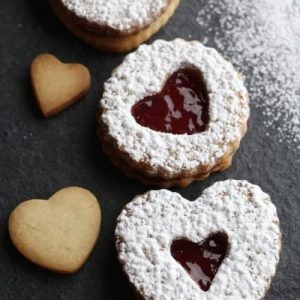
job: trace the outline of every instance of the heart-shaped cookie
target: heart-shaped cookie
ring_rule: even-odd
[[[262,299],[269,288],[278,263],[281,246],[281,233],[276,209],[269,197],[257,186],[244,181],[229,180],[216,183],[204,191],[201,197],[192,202],[182,198],[179,194],[166,190],[150,191],[136,198],[124,208],[118,219],[116,231],[116,245],[120,261],[131,282],[139,294],[145,299],[205,299],[209,300],[232,299]]]
[[[91,77],[88,69],[84,66],[80,64],[64,64],[51,54],[41,54],[34,59],[31,66],[31,77],[33,89],[35,95],[39,106],[42,112],[45,117],[53,116],[68,107],[81,98],[87,93],[90,88],[91,82]]]
[[[12,242],[21,253],[32,262],[40,266],[56,272],[68,274],[76,272],[83,264],[87,259],[93,248],[97,240],[100,231],[101,215],[100,208],[97,200],[94,195],[87,190],[77,187],[67,187],[55,193],[48,201],[35,199],[26,201],[17,206],[11,214],[9,218],[9,231]]]

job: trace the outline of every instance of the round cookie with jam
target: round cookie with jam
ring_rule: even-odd
[[[77,36],[90,45],[100,50],[111,52],[125,52],[135,48],[140,44],[147,40],[161,28],[165,25],[172,16],[180,3],[180,0],[90,0],[86,1],[78,0],[49,0],[54,11],[60,19],[73,34]]]
[[[231,165],[233,155],[239,147],[241,139],[246,132],[249,115],[248,94],[241,77],[234,69],[231,63],[222,58],[216,50],[204,46],[198,41],[189,42],[179,39],[170,42],[159,40],[150,45],[140,46],[137,51],[127,56],[124,61],[113,73],[111,77],[105,84],[103,97],[100,102],[99,127],[98,133],[102,143],[104,151],[109,155],[112,161],[128,175],[137,179],[144,183],[167,187],[176,186],[183,187],[195,180],[201,180],[207,177],[211,172],[224,170]]]

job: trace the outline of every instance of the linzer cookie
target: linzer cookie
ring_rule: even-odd
[[[124,61],[113,73],[111,78],[106,82],[103,97],[100,103],[99,126],[99,136],[102,141],[104,151],[109,155],[113,162],[129,176],[136,178],[144,183],[157,185],[163,187],[178,186],[183,187],[195,180],[205,179],[211,172],[224,170],[231,165],[233,155],[239,147],[240,141],[247,129],[247,121],[249,117],[248,94],[241,77],[234,69],[232,64],[223,59],[214,49],[205,47],[197,41],[189,42],[179,39],[171,42],[159,40],[149,46],[143,45],[134,53],[127,56]]]
[[[77,0],[49,0],[52,7],[55,12],[71,32],[92,46],[100,50],[115,52],[123,52],[131,50],[147,40],[162,27],[165,25],[174,13],[181,0],[121,0],[117,1],[113,0],[91,0],[87,1]]]
[[[218,182],[204,191],[201,197],[192,202],[183,198],[178,194],[166,190],[150,191],[136,198],[124,208],[119,217],[115,233],[116,237],[116,246],[120,261],[129,280],[141,298],[146,299],[205,299],[209,300],[230,299],[248,299],[259,300],[263,299],[269,289],[278,264],[281,247],[281,233],[276,208],[272,203],[270,197],[257,186],[245,181],[228,180],[223,182]]]

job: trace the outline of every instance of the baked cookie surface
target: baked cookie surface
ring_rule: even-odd
[[[69,64],[63,63],[53,55],[46,53],[36,56],[31,65],[31,71],[30,73],[33,90],[39,107],[44,116],[47,117],[55,115],[73,104],[84,96],[90,88],[91,84],[91,76],[89,70],[84,65],[76,63]]]
[[[281,248],[281,233],[276,208],[272,203],[270,197],[257,186],[245,181],[229,180],[216,183],[204,191],[201,197],[192,202],[183,198],[178,194],[166,190],[150,191],[137,197],[125,207],[119,216],[115,233],[116,239],[116,247],[119,255],[119,259],[130,282],[140,296],[144,299],[205,299],[209,300],[232,299],[263,299],[270,287],[272,279],[275,274]],[[177,242],[187,240],[195,245],[204,247],[202,264],[197,263],[195,255],[189,257],[191,249],[179,248],[180,254],[185,256],[186,262],[184,266],[180,264],[173,248],[178,246]],[[207,259],[211,263],[219,259],[219,251],[222,244],[226,248],[224,253],[225,257],[216,271],[212,280],[208,277],[207,268]],[[215,251],[204,251],[209,248],[220,247]]]
[[[99,136],[102,141],[104,151],[111,157],[112,161],[128,175],[136,178],[145,183],[158,185],[163,187],[178,186],[186,186],[194,180],[206,178],[211,172],[226,169],[231,165],[232,156],[239,147],[240,141],[247,129],[247,121],[249,117],[248,94],[241,78],[230,63],[223,59],[214,49],[205,47],[199,41],[189,42],[179,39],[169,42],[158,40],[149,46],[143,45],[135,52],[127,56],[122,64],[113,72],[112,76],[105,84],[104,93],[100,102],[99,127]],[[180,119],[182,114],[190,110],[201,119],[206,108],[210,118],[203,131],[183,134],[174,134],[165,130],[163,132],[141,125],[133,115],[133,107],[138,103],[161,92],[168,81],[181,70],[198,72],[206,88],[208,103],[206,107],[201,107],[198,100],[190,105],[191,94],[194,98],[195,91],[189,91],[188,95],[182,97],[182,111],[175,111],[170,94],[166,94],[161,100],[168,103],[168,117],[170,121],[166,120],[166,126],[170,126],[175,119]],[[200,108],[200,112],[195,111],[195,107]],[[182,90],[178,91],[183,95]]]
[[[12,212],[9,218],[8,227],[10,236],[13,243],[20,253],[32,262],[37,265],[57,273],[70,274],[79,270],[88,258],[97,241],[100,232],[101,220],[101,210],[98,202],[95,196],[87,190],[79,187],[68,187],[58,191],[47,200],[35,199],[25,201],[19,204]]]

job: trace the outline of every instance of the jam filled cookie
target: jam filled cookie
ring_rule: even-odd
[[[136,198],[124,208],[119,217],[115,233],[116,237],[116,246],[120,261],[131,283],[139,295],[144,299],[201,299],[212,300],[235,299],[263,299],[269,289],[278,264],[281,247],[281,233],[276,208],[272,203],[270,197],[257,186],[245,181],[229,180],[216,183],[204,191],[201,197],[192,202],[183,198],[178,194],[166,190],[150,191]]]
[[[92,46],[100,50],[115,52],[124,52],[135,48],[148,39],[167,23],[174,13],[181,0],[91,0],[87,1],[71,0],[49,0],[52,7],[61,20],[69,29],[74,34]]]
[[[195,180],[205,179],[212,171],[222,171],[230,166],[234,153],[239,147],[241,139],[247,129],[247,121],[249,117],[248,94],[241,78],[230,63],[223,59],[214,49],[205,47],[199,42],[189,42],[178,39],[171,42],[159,40],[149,46],[143,45],[134,53],[127,56],[124,61],[113,73],[111,78],[106,82],[103,97],[100,103],[99,126],[99,136],[102,141],[104,151],[109,155],[113,162],[129,176],[136,178],[142,182],[163,187],[178,186],[183,187]]]

